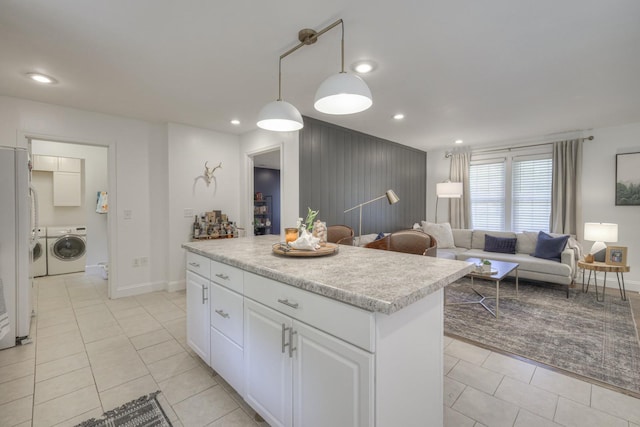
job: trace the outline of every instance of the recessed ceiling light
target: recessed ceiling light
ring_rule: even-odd
[[[393,119],[397,120],[401,120],[405,118],[404,114],[400,113],[393,115]]]
[[[40,73],[31,72],[26,74],[27,77],[39,83],[48,84],[53,84],[57,83],[57,80],[52,77],[48,76],[44,74]]]
[[[352,69],[356,72],[361,74],[365,74],[370,72],[374,70],[376,68],[376,64],[372,61],[361,61],[357,62],[352,65]]]
[[[459,139],[457,140],[455,140],[455,144],[462,144],[463,142],[463,140]]]
[[[231,124],[236,125],[240,125],[240,121],[236,119],[232,119],[230,122]]]

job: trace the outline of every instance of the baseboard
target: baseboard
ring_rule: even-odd
[[[184,290],[186,289],[186,282],[185,280],[181,280],[179,281],[173,281],[168,283],[167,287],[167,291],[170,292],[174,292]]]
[[[111,295],[113,299],[119,298],[133,296],[156,291],[161,291],[167,289],[167,282],[160,281],[158,282],[151,282],[129,285],[124,287],[120,287],[115,290],[115,295]]]
[[[630,280],[625,280],[624,282],[626,291],[636,292],[640,292],[640,281]],[[607,276],[606,288],[619,289],[618,283],[614,273]],[[598,284],[601,285],[602,275],[598,278],[600,279]],[[593,279],[590,283],[593,284]]]
[[[102,266],[96,265],[86,265],[85,268],[85,274],[90,275],[101,276],[104,270]]]

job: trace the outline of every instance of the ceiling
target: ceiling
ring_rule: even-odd
[[[425,150],[451,146],[455,139],[464,139],[464,146],[516,141],[570,131],[640,122],[640,2],[636,0],[545,0],[522,2],[507,0],[370,1],[360,0],[195,1],[141,0],[0,0],[0,94],[153,121],[168,121],[239,134],[253,130],[259,110],[265,104],[277,98],[278,56],[296,44],[298,30],[307,27],[319,29],[342,17],[345,24],[345,60],[347,68],[358,59],[372,59],[378,64],[376,71],[363,76],[373,92],[374,106],[361,114],[333,117],[313,110],[315,90],[324,79],[339,70],[340,28],[324,34],[314,46],[305,46],[282,61],[283,98],[296,106],[305,115]],[[56,86],[44,86],[29,81],[23,74],[32,70],[47,73],[60,81]],[[399,111],[407,117],[401,121],[391,119]],[[242,121],[238,127],[228,123],[233,117]]]

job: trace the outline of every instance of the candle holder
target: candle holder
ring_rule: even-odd
[[[296,228],[285,228],[285,239],[286,243],[289,243],[294,241],[298,239],[298,229]]]

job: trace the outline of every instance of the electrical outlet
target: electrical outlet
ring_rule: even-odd
[[[132,267],[136,268],[139,267],[140,263],[138,258],[134,258],[132,261]]]
[[[192,219],[195,215],[194,209],[190,208],[185,208],[183,212],[184,219],[185,218],[187,218]]]
[[[132,218],[132,210],[130,209],[124,209],[123,212],[123,219],[126,220],[131,220]]]
[[[138,260],[140,261],[139,264],[142,268],[143,267],[148,265],[148,257],[144,256],[146,257],[142,257]]]

